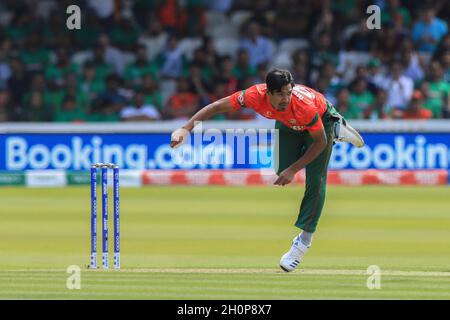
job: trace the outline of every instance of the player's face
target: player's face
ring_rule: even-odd
[[[280,111],[283,111],[288,107],[291,100],[292,92],[292,84],[288,84],[288,85],[283,86],[280,91],[276,91],[272,93],[268,93],[269,97],[271,103],[274,108]]]

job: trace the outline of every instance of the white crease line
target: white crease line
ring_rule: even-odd
[[[114,273],[169,273],[174,274],[179,273],[184,274],[288,274],[280,269],[242,269],[198,268],[124,268],[119,270],[110,269],[106,270],[100,269],[93,270],[87,269],[81,269],[86,272]],[[287,273],[289,274],[304,275],[349,275],[362,276],[367,275],[366,270],[346,269],[302,269]],[[381,275],[386,276],[400,276],[423,277],[450,277],[450,272],[428,271],[411,271],[389,270],[385,270],[381,269]],[[0,275],[3,273],[12,273],[19,272],[24,273],[28,272],[32,273],[41,272],[58,272],[65,273],[66,269],[10,269],[8,270],[0,270]]]

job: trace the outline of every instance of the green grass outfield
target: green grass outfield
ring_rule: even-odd
[[[168,187],[122,188],[121,194],[122,271],[87,270],[90,252],[90,192],[88,186],[48,189],[0,188],[0,299],[323,299],[450,299],[450,187],[329,187],[327,201],[313,244],[300,269],[291,273],[283,273],[278,266],[279,258],[290,246],[291,240],[298,231],[293,225],[303,191],[303,187]],[[81,265],[81,290],[66,289],[68,265]],[[365,271],[371,264],[381,267],[381,290],[369,290],[366,285],[368,276]],[[110,214],[110,233],[112,239],[112,218]]]

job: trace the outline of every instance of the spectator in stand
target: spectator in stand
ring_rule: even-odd
[[[310,57],[308,51],[303,49],[298,49],[293,52],[291,57],[292,59],[293,64],[297,64],[299,63],[303,64],[308,67],[309,67],[310,63]]]
[[[367,64],[368,80],[368,88],[371,92],[375,92],[380,88],[383,86],[383,81],[385,80],[385,76],[383,75],[381,62],[380,60],[376,58],[372,58]]]
[[[143,75],[149,75],[153,77],[157,76],[159,70],[156,64],[153,64],[148,61],[147,56],[146,47],[142,45],[139,45],[136,55],[136,62],[132,63],[127,66],[123,75],[124,80],[128,83],[132,85],[140,85]]]
[[[323,94],[328,100],[330,94],[329,89],[330,83],[329,79],[325,77],[320,75],[318,79],[315,81],[315,85],[314,86],[315,90]]]
[[[97,42],[103,49],[103,54],[104,62],[112,66],[116,74],[120,75],[124,72],[125,67],[130,61],[127,60],[127,56],[123,54],[119,49],[111,45],[109,35],[103,32],[99,37]]]
[[[261,64],[257,66],[256,75],[254,78],[254,84],[258,84],[266,82],[265,81],[265,77],[269,70],[267,64]]]
[[[210,56],[206,50],[208,50],[203,46],[194,50],[193,57],[190,64],[196,66],[201,74],[202,78],[207,81],[211,81],[215,76],[217,74],[215,58]]]
[[[116,75],[108,75],[106,82],[106,91],[101,93],[93,104],[94,107],[93,112],[93,121],[120,121],[119,114],[120,111],[126,103],[126,97],[121,93],[120,86],[120,78]]]
[[[314,77],[313,73],[320,73],[320,70],[325,62],[331,62],[337,64],[338,58],[333,48],[332,49],[332,44],[331,35],[326,33],[322,33],[316,40],[312,47],[311,47],[309,55],[310,59],[311,66],[312,80]]]
[[[206,2],[208,6],[208,9],[212,11],[224,13],[228,13],[231,9],[233,5],[234,0],[210,0]]]
[[[424,66],[425,64],[423,60],[415,51],[414,53],[414,48],[413,44],[411,40],[406,40],[408,41],[403,42],[403,46],[400,55],[402,64],[406,67],[403,73],[405,76],[411,78],[416,84],[424,78]]]
[[[355,0],[330,0],[331,8],[334,15],[339,18],[339,23],[340,25],[353,23],[358,20],[361,14],[361,9],[359,5],[358,6],[359,1]]]
[[[145,94],[141,91],[136,91],[133,99],[133,103],[122,109],[120,113],[120,117],[122,121],[146,121],[159,120],[160,116],[159,112],[156,106],[149,104],[145,104]]]
[[[440,41],[433,55],[433,60],[438,60],[442,59],[442,56],[449,52],[450,52],[450,33],[447,33]]]
[[[162,26],[160,22],[155,18],[157,17],[153,17],[148,22],[147,29],[139,36],[138,42],[146,47],[147,57],[148,61],[151,62],[163,51],[166,46],[169,37],[168,33],[164,31]]]
[[[383,84],[383,89],[388,93],[388,99],[387,104],[391,107],[397,109],[405,109],[409,104],[413,90],[414,85],[412,80],[410,78],[403,75],[403,66],[399,61],[394,61],[391,65],[390,75],[386,78]]]
[[[251,65],[248,51],[244,49],[239,49],[237,53],[236,63],[233,68],[233,75],[239,80],[240,80],[246,77],[252,77],[256,76],[256,69],[257,68],[252,65]]]
[[[349,29],[354,27],[354,31],[349,35],[345,46],[347,51],[361,51],[359,52],[369,51],[372,44],[375,40],[376,33],[371,30],[367,28],[367,17],[363,17],[363,18],[359,20],[358,24],[353,25],[348,27]]]
[[[303,84],[309,86],[310,84],[309,78],[308,67],[304,63],[298,62],[293,65],[292,69],[292,73],[293,77],[297,83]]]
[[[328,100],[333,104],[335,103],[338,90],[344,86],[344,84],[342,80],[337,73],[335,64],[331,62],[326,62],[322,67],[320,75],[320,78],[323,78],[324,83],[326,83],[326,87],[324,89],[324,93]]]
[[[421,91],[417,90],[416,89],[413,93],[411,101],[407,109],[402,112],[401,114],[401,118],[404,119],[428,119],[432,118],[432,113],[430,110],[423,108],[424,97]]]
[[[260,27],[258,23],[254,22],[250,22],[246,31],[246,35],[241,39],[240,45],[240,49],[244,50],[248,52],[249,61],[249,65],[253,68],[262,63],[268,63],[272,60],[274,52],[273,51],[274,49],[270,40],[266,37],[261,35]]]
[[[293,71],[293,76],[296,82],[306,85],[310,85],[310,58],[308,52],[305,50],[296,50],[292,53]]]
[[[181,33],[183,31],[186,21],[186,17],[185,13],[183,9],[179,4],[177,0],[166,0],[160,2],[158,9],[158,19],[161,23],[165,31],[172,35]]]
[[[419,51],[431,53],[436,49],[437,44],[441,39],[448,31],[448,27],[446,22],[436,17],[435,9],[432,7],[428,7],[423,11],[421,12],[422,16],[421,20],[414,25],[412,31],[412,37],[415,44]]]
[[[167,104],[164,110],[165,116],[170,119],[187,119],[193,115],[197,111],[199,107],[199,103],[198,96],[193,93],[189,91],[189,83],[187,79],[181,76],[177,81],[177,88],[176,93],[169,97]]]
[[[0,46],[0,89],[5,88],[7,84],[8,79],[11,77],[12,73],[11,67],[9,63],[10,53],[8,46],[4,44],[11,42],[7,40],[8,41],[3,41]]]
[[[335,107],[339,112],[342,116],[348,119],[355,119],[362,118],[362,114],[361,110],[350,104],[350,91],[345,87],[339,90],[337,94],[337,98]]]
[[[411,21],[411,16],[409,10],[406,8],[401,6],[401,1],[397,0],[389,0],[385,2],[385,6],[382,10],[381,17],[381,21],[382,25],[391,25],[401,21],[401,23],[404,28],[409,28]]]
[[[19,58],[13,57],[10,61],[10,65],[12,73],[6,84],[8,89],[10,93],[10,99],[11,103],[14,107],[14,119],[19,121],[22,117],[23,109],[22,99],[26,92],[28,92],[30,87],[30,79],[25,72],[24,66]]]
[[[64,94],[63,99],[68,96],[75,100],[78,109],[82,111],[83,113],[87,113],[89,108],[90,102],[89,97],[81,88],[81,84],[76,80],[78,79],[77,74],[71,73],[66,76],[65,82],[65,86],[63,94]]]
[[[374,102],[374,97],[372,93],[368,89],[368,81],[364,78],[360,77],[355,79],[351,86],[350,102],[351,108],[359,110],[358,114],[363,114]]]
[[[205,96],[207,96],[212,89],[209,83],[207,78],[204,77],[201,71],[201,66],[195,62],[191,62],[189,66],[188,75],[187,77],[189,82],[189,91],[193,92],[198,96],[200,100]]]
[[[274,29],[278,39],[301,37],[305,37],[309,34],[310,18],[312,11],[312,7],[309,5],[305,5],[303,1],[299,0],[278,0],[276,3],[275,14]]]
[[[446,107],[443,111],[443,118],[447,119],[450,118],[450,100],[449,100]]]
[[[27,92],[21,97],[22,101],[21,100],[22,105],[26,108],[31,104],[31,99],[34,92],[38,92],[41,93],[44,105],[50,105],[49,99],[50,100],[51,100],[53,93],[49,90],[48,85],[43,74],[41,73],[37,73],[33,75],[33,76],[30,87],[30,91]]]
[[[195,0],[188,0],[184,11],[186,17],[185,28],[183,28],[184,35],[187,37],[196,37],[203,36],[204,34],[206,23],[206,17],[205,4],[203,1]]]
[[[400,50],[400,46],[402,42],[403,38],[399,37],[395,32],[395,29],[391,27],[387,27],[381,30],[375,44],[375,52],[377,57],[381,60],[382,64],[388,65],[393,61],[396,54]]]
[[[225,56],[224,58],[223,56],[220,66],[220,71],[218,77],[218,78],[224,85],[224,91],[226,96],[233,94],[237,89],[238,80],[233,71],[234,71],[234,67],[232,58],[229,56]]]
[[[272,37],[274,35],[273,20],[275,20],[273,11],[271,10],[272,4],[270,0],[255,0],[251,2],[251,14],[247,21],[256,22],[260,27],[261,35],[268,37]]]
[[[28,10],[19,10],[14,14],[10,23],[5,26],[4,31],[5,36],[13,42],[14,44],[21,45],[25,43],[28,35],[32,32],[34,27],[32,23],[32,16]]]
[[[95,69],[95,72],[96,80],[104,81],[109,74],[113,73],[113,67],[105,61],[105,48],[99,44],[97,44],[93,49],[90,60],[88,60],[92,65]]]
[[[218,76],[219,71],[217,66],[220,65],[221,58],[218,54],[216,50],[214,42],[212,38],[205,35],[202,40],[202,44],[201,49],[203,53],[203,57],[206,68],[204,68],[203,75],[210,80],[213,78]]]
[[[83,67],[83,71],[79,78],[78,82],[80,85],[80,89],[83,93],[87,95],[88,99],[91,101],[96,99],[99,94],[105,90],[105,81],[96,75],[96,68],[92,62],[86,62]]]
[[[61,107],[56,108],[55,116],[54,121],[59,122],[85,122],[89,120],[88,116],[84,110],[77,103],[77,98],[73,95],[69,95],[71,94],[65,96],[62,102]]]
[[[43,71],[46,66],[49,62],[49,52],[46,48],[42,46],[42,38],[40,34],[36,31],[29,34],[27,38],[25,47],[19,52],[19,56],[21,60],[24,64],[27,71],[32,72],[39,72]]]
[[[76,42],[76,48],[82,50],[87,50],[95,46],[97,40],[102,32],[102,28],[99,21],[94,13],[90,11],[85,12],[87,13],[83,12],[83,22],[82,20],[83,27],[80,29],[70,30],[70,32],[74,34],[75,44]]]
[[[38,46],[42,46],[46,48],[53,49],[60,47],[64,47],[68,48],[74,45],[75,33],[67,28],[66,24],[66,20],[63,14],[62,16],[60,12],[65,12],[66,8],[63,4],[59,4],[51,13],[49,17],[49,20],[45,22],[41,32],[41,28],[36,29],[42,35],[42,39]],[[84,28],[87,27],[83,25]]]
[[[68,49],[64,47],[59,47],[56,52],[56,64],[49,64],[45,70],[45,77],[48,82],[52,85],[56,87],[61,87],[65,85],[64,81],[66,77],[69,73],[78,73],[78,65],[71,63],[70,60]]]
[[[179,38],[175,36],[171,36],[168,41],[166,49],[161,53],[157,59],[157,63],[161,66],[160,71],[161,77],[168,79],[175,79],[181,76],[185,64],[185,60],[182,49],[179,46]]]
[[[113,23],[113,17],[115,6],[115,1],[113,0],[104,0],[100,1],[96,0],[87,0],[87,5],[93,10],[100,21],[103,26],[108,27]]]
[[[432,61],[430,65],[430,73],[429,80],[422,84],[422,88],[426,94],[425,108],[429,109],[432,113],[434,118],[441,118],[442,116],[443,109],[446,108],[450,94],[450,83],[444,80],[444,72],[442,67],[439,61]]]
[[[318,22],[315,26],[311,34],[311,39],[314,39],[323,33],[327,33],[329,34],[335,31],[333,28],[334,17],[332,12],[330,8],[324,7],[322,11]]]
[[[144,29],[149,26],[149,22],[153,21],[157,18],[155,14],[160,1],[137,0],[133,0],[131,4],[131,8],[132,12],[131,15],[136,21],[140,27]]]
[[[448,83],[450,83],[450,50],[445,53],[441,55],[441,59],[439,60],[443,68],[444,72],[444,80]]]
[[[144,75],[143,79],[142,80],[141,90],[144,95],[144,102],[145,104],[154,105],[158,110],[160,114],[162,112],[163,104],[162,96],[157,83],[152,76],[148,75]]]
[[[112,44],[120,50],[123,51],[133,51],[136,49],[136,45],[140,32],[138,25],[132,20],[122,16],[118,16],[110,32]]]
[[[13,107],[11,104],[10,99],[10,95],[8,91],[4,89],[0,89],[0,122],[5,122],[12,121],[13,119]]]
[[[382,89],[377,89],[375,99],[373,103],[364,111],[363,116],[366,119],[385,119],[390,117],[390,109],[388,105],[387,104],[387,96],[386,92]]]
[[[45,101],[43,92],[38,91],[32,91],[30,95],[29,103],[25,105],[24,116],[24,120],[34,122],[46,122],[53,121],[54,113],[54,109],[49,105]]]
[[[365,64],[360,64],[356,66],[355,73],[355,78],[361,78],[365,80],[368,80],[369,77],[368,70]]]

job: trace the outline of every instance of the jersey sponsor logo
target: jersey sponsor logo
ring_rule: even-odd
[[[305,129],[306,126],[302,125],[304,126],[292,126],[292,129],[297,131],[301,131]]]
[[[267,111],[263,114],[267,117],[268,117],[272,116],[272,112],[271,111]]]
[[[295,124],[296,123],[296,119],[291,119],[288,121],[292,124]]]

